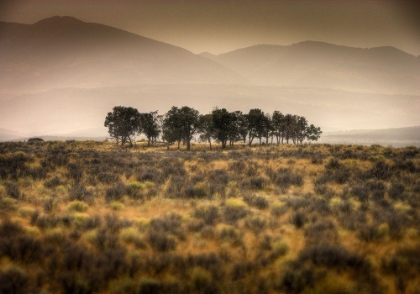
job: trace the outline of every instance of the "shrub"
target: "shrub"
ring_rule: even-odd
[[[77,200],[81,201],[90,202],[93,200],[92,194],[91,192],[87,190],[85,186],[81,184],[75,184],[71,189],[69,193],[69,199],[70,201]]]
[[[372,242],[378,239],[380,236],[378,229],[378,227],[374,225],[367,225],[365,226],[360,228],[358,232],[357,237],[361,240],[365,242]]]
[[[164,178],[162,174],[158,169],[154,168],[147,168],[137,176],[137,178],[138,180],[143,182],[148,181],[158,184],[163,182],[164,180]]]
[[[75,200],[71,202],[67,205],[67,210],[70,211],[82,212],[86,211],[89,207],[86,203],[83,202],[78,200]]]
[[[243,200],[249,205],[255,207],[259,209],[264,209],[268,208],[269,205],[267,200],[263,196],[246,194],[246,195],[243,196]]]
[[[287,211],[288,207],[284,204],[286,203],[280,202],[276,202],[272,205],[271,210],[271,214],[274,216],[280,216],[284,214]]]
[[[241,244],[242,242],[242,237],[239,231],[233,227],[228,225],[227,225],[223,227],[222,226],[221,232],[220,230],[219,236],[223,241],[232,243],[232,244],[236,246]]]
[[[21,194],[20,190],[17,184],[13,182],[6,182],[6,184],[7,194],[11,197],[15,199],[19,199],[21,195]]]
[[[197,185],[199,186],[192,186],[190,185],[184,188],[184,196],[187,198],[203,198],[207,196],[207,193],[204,187]]]
[[[76,164],[71,163],[67,164],[69,178],[74,180],[76,182],[74,183],[79,183],[83,176],[83,169],[77,164]]]
[[[0,236],[4,237],[5,236],[12,236],[23,233],[24,232],[24,228],[23,227],[20,223],[11,221],[10,219],[6,218],[2,221],[2,222],[0,226]]]
[[[174,238],[170,236],[166,233],[162,231],[149,231],[148,239],[149,243],[153,249],[160,252],[164,252],[168,251],[173,250],[176,248],[176,242]]]
[[[265,179],[262,177],[258,176],[254,176],[250,178],[250,183],[251,189],[260,190],[261,190],[265,187],[266,183]]]
[[[200,267],[194,267],[191,272],[191,282],[193,286],[193,287],[196,291],[200,292],[204,291],[210,287],[212,282],[212,276],[210,272]]]
[[[331,158],[328,162],[325,167],[326,169],[335,170],[333,169],[338,169],[342,166],[340,162],[335,158]]]
[[[0,272],[0,293],[28,293],[29,278],[23,269],[19,267],[15,266],[11,266]]]
[[[315,280],[315,274],[313,269],[308,267],[304,267],[297,269],[288,269],[281,274],[280,280],[276,287],[279,290],[283,290],[287,293],[301,293],[307,287],[313,287]]]
[[[126,193],[127,191],[126,186],[121,183],[119,183],[115,185],[106,189],[105,198],[106,202],[117,201],[121,199]]]
[[[329,268],[334,268],[338,270],[344,270],[350,268],[361,273],[367,273],[370,269],[369,263],[361,256],[360,256],[355,253],[350,252],[344,247],[334,245],[322,244],[319,245],[308,247],[300,251],[298,260],[301,262],[310,261],[315,265],[322,266]]]
[[[338,240],[338,233],[334,224],[331,220],[320,220],[316,222],[311,224],[306,227],[305,232],[306,243],[309,245],[314,245],[322,243],[336,243]]]
[[[193,212],[194,217],[202,219],[206,225],[212,225],[216,224],[217,221],[220,216],[219,208],[216,206],[202,206],[195,208],[194,214]]]
[[[307,221],[307,219],[306,215],[302,212],[298,211],[291,215],[293,216],[290,217],[290,221],[297,229],[302,228]]]
[[[226,205],[223,210],[223,214],[224,220],[228,223],[234,223],[238,220],[243,218],[248,215],[248,210],[246,206],[246,204],[239,200],[235,199],[230,199],[226,201]]]
[[[403,184],[397,183],[392,183],[392,184],[388,191],[389,196],[394,200],[403,200],[406,198],[403,194],[405,187]]]
[[[286,255],[289,252],[290,248],[288,244],[285,240],[280,239],[273,243],[273,254],[276,258],[282,256]]]
[[[168,232],[175,235],[179,236],[182,235],[182,227],[181,229],[182,221],[181,223],[182,218],[179,214],[173,213],[169,213],[162,217],[156,218],[151,220],[150,225],[149,231],[155,231]]]
[[[363,202],[367,202],[369,199],[369,192],[365,185],[357,185],[352,188],[351,193],[352,194],[357,197],[359,201]]]
[[[60,180],[60,178],[56,176],[54,177],[49,180],[45,181],[43,185],[45,186],[43,187],[50,188],[54,188],[60,185],[61,185],[65,184]]]
[[[158,281],[150,279],[141,279],[139,285],[139,294],[152,294],[159,293],[160,289],[162,288],[162,284]]]
[[[118,175],[108,172],[102,172],[98,174],[97,177],[99,181],[100,182],[105,184],[109,184],[115,182],[117,182],[119,179]]]
[[[256,235],[258,235],[266,228],[267,224],[266,220],[264,218],[257,216],[255,217],[251,217],[246,219],[245,222],[245,226],[249,229]]]

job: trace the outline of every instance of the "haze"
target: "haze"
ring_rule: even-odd
[[[0,6],[0,102],[0,128],[14,135],[35,135],[68,134],[93,136],[106,134],[103,124],[104,116],[116,105],[134,106],[142,112],[157,110],[164,114],[172,105],[194,107],[204,114],[216,107],[247,111],[251,108],[260,108],[267,112],[278,110],[306,116],[310,122],[329,130],[372,129],[407,127],[420,125],[420,21],[416,14],[420,9],[416,1],[147,1],[57,1],[38,1],[1,1]]]

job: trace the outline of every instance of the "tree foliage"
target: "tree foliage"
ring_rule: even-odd
[[[105,119],[104,126],[108,127],[108,131],[111,137],[117,141],[117,145],[120,141],[122,145],[128,142],[132,147],[133,137],[139,131],[140,119],[140,114],[137,109],[130,107],[118,106],[113,107],[113,112],[109,112]]]
[[[283,115],[280,111],[274,111],[271,115],[257,108],[251,109],[246,115],[239,111],[230,112],[224,108],[216,108],[209,114],[201,115],[193,108],[185,106],[180,108],[173,106],[165,115],[158,115],[157,111],[148,113],[139,113],[136,108],[117,106],[106,116],[105,126],[109,128],[109,133],[117,142],[123,144],[129,142],[132,146],[132,137],[136,134],[144,134],[148,141],[148,145],[153,144],[160,138],[165,142],[168,147],[177,141],[179,150],[181,141],[186,145],[189,151],[191,141],[198,138],[202,141],[209,143],[211,149],[212,139],[221,143],[223,149],[228,145],[232,146],[236,142],[240,142],[252,144],[255,138],[259,139],[259,144],[263,143],[262,138],[268,145],[270,138],[272,144],[275,137],[277,144],[290,143],[301,144],[305,141],[317,141],[322,133],[320,128],[308,123],[306,117],[290,114]]]

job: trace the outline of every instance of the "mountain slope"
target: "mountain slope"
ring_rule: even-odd
[[[416,57],[392,47],[380,47],[367,49],[339,46],[321,42],[307,41],[288,46],[268,45],[259,45],[237,50],[219,55],[213,59],[230,68],[242,75],[255,84],[260,85],[302,87],[328,88],[364,92],[373,92],[393,94],[420,94],[420,59]]]
[[[22,89],[39,90],[47,90],[52,88],[116,86],[138,84],[198,83],[220,83],[225,84],[246,83],[245,79],[231,70],[206,58],[194,54],[184,49],[103,25],[91,23],[86,23],[70,17],[53,17],[38,22],[32,25],[26,25],[10,23],[0,23],[0,89],[13,91]]]

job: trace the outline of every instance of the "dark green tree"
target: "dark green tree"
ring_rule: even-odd
[[[140,126],[139,128],[141,133],[143,133],[147,138],[149,147],[151,142],[153,144],[156,140],[160,133],[158,121],[158,114],[157,116],[158,111],[154,111],[156,112],[145,113],[141,113],[140,116]]]
[[[201,133],[200,138],[201,141],[208,142],[210,146],[210,150],[212,149],[211,140],[215,133],[215,130],[213,120],[213,116],[210,112],[210,114],[202,115],[200,117],[199,132]]]
[[[234,115],[226,110],[225,108],[221,109],[215,108],[212,113],[214,130],[214,138],[219,142],[222,144],[222,148],[226,148],[227,142],[228,142],[232,127],[232,124],[234,120]]]
[[[264,130],[266,123],[266,117],[263,112],[259,109],[251,109],[246,117],[247,118],[248,128],[249,145],[251,145],[254,139],[255,138],[259,138],[261,145],[261,139],[264,135]]]
[[[178,108],[174,106],[165,116],[164,123],[165,128],[164,137],[172,140],[176,138],[178,142],[178,149],[181,139],[187,144],[187,150],[190,150],[190,143],[199,128],[199,112],[192,108],[185,106]]]
[[[140,114],[137,109],[130,107],[118,106],[113,107],[113,111],[108,113],[105,119],[104,126],[108,128],[108,131],[111,137],[116,140],[117,144],[121,141],[121,146],[128,142],[131,147],[133,144],[133,136],[139,131],[140,119]]]
[[[317,141],[320,137],[322,133],[320,127],[316,127],[312,124],[306,128],[306,139],[310,141]]]
[[[296,116],[295,129],[294,128],[295,139],[296,143],[298,143],[302,144],[304,139],[306,138],[307,134],[306,132],[308,127],[308,122],[306,118],[302,116]]]
[[[285,132],[285,116],[279,111],[274,111],[272,115],[272,120],[271,118],[272,124],[272,136],[273,134],[276,138],[277,144],[280,144],[280,139],[283,140]]]

